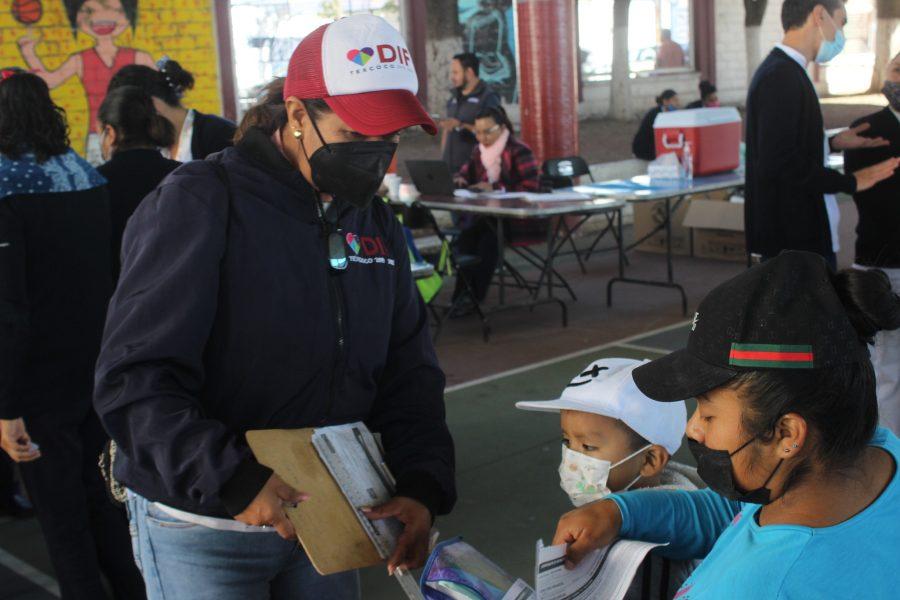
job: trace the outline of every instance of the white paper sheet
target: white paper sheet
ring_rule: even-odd
[[[527,193],[519,195],[524,199],[531,202],[574,201],[584,201],[593,199],[594,196],[574,191],[568,191],[566,192],[556,192],[543,194],[537,193]]]
[[[455,198],[468,199],[521,199],[532,202],[565,201],[579,201],[590,200],[595,196],[575,191],[563,191],[548,193],[518,192],[475,192],[465,189],[459,189],[454,192]]]
[[[589,555],[573,570],[566,570],[564,563],[566,544],[544,547],[542,541],[538,541],[536,549],[535,589],[540,600],[591,600],[601,598],[605,600],[621,600],[625,595],[641,563],[649,551],[661,545],[629,540],[618,540],[609,546],[595,551]]]

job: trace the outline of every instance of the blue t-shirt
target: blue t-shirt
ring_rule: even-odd
[[[703,563],[692,574],[675,597],[679,600],[746,599],[826,599],[863,598],[867,600],[900,598],[900,475],[897,468],[900,463],[900,440],[888,430],[879,428],[870,444],[890,452],[895,464],[894,476],[880,496],[868,507],[847,521],[830,527],[816,528],[793,525],[759,525],[756,518],[760,505],[732,502],[711,491],[634,491],[611,496],[622,512],[623,522],[621,538],[670,543],[658,553],[676,559],[704,558]]]

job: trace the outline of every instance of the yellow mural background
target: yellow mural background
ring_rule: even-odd
[[[147,52],[157,61],[164,54],[177,61],[195,76],[195,88],[184,97],[184,105],[204,112],[221,114],[221,98],[219,88],[213,0],[138,0],[137,23],[134,33],[130,28],[115,40],[118,47],[130,47]],[[0,67],[18,66],[28,68],[19,50],[17,40],[31,32],[33,36],[42,36],[36,50],[47,69],[56,69],[71,54],[92,47],[94,39],[81,33],[74,38],[61,0],[42,0],[43,15],[40,21],[29,28],[17,22],[11,13],[12,0],[0,0]],[[89,119],[88,107],[84,88],[76,76],[51,92],[55,102],[66,109],[71,130],[72,147],[83,154]]]

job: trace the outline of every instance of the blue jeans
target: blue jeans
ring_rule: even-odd
[[[282,539],[277,533],[239,532],[222,531],[178,520],[160,511],[149,501],[131,492],[127,502],[134,556],[146,584],[148,600],[357,600],[361,597],[358,573],[354,571],[329,576],[319,575],[297,542]]]

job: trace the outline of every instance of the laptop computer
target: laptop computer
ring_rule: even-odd
[[[452,196],[455,189],[453,178],[448,165],[440,160],[407,160],[406,165],[415,186],[422,195],[439,196]]]

